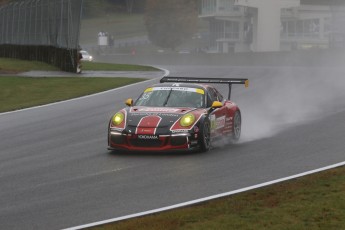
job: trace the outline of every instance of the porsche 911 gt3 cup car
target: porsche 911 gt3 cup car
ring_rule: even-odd
[[[151,151],[174,150],[188,150],[197,149],[201,151],[208,151],[212,144],[212,142],[218,138],[226,138],[233,141],[239,140],[241,132],[241,113],[239,108],[235,103],[230,100],[231,90],[232,84],[244,84],[248,87],[248,79],[222,78],[198,78],[176,77],[164,77],[160,80],[160,84],[156,84],[144,90],[144,91],[134,103],[131,98],[126,101],[127,107],[122,109],[113,115],[109,122],[108,133],[108,150],[115,150]],[[210,85],[214,83],[219,84],[229,84],[229,90],[228,98],[226,99],[219,93],[217,89]]]

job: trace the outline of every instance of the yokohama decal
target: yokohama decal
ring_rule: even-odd
[[[156,129],[162,119],[161,117],[157,116],[145,116],[147,117],[143,117],[139,122],[136,129],[136,134],[145,135],[155,135]]]

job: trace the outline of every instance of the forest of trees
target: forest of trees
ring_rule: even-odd
[[[96,0],[84,0],[84,17],[91,17],[98,16],[102,14],[104,14],[104,12],[109,13],[120,12],[132,14],[130,13],[144,13],[145,10],[146,0],[100,0],[94,1]]]
[[[197,27],[198,15],[197,6],[195,1],[187,0],[147,0],[146,6],[145,17],[145,22],[149,38],[152,43],[160,47],[165,48],[169,48],[173,50],[180,45],[185,41],[190,38],[197,31]]]
[[[140,13],[145,15],[145,23],[149,38],[152,43],[160,47],[174,49],[180,45],[194,34],[197,28],[198,12],[198,0],[96,0],[84,0],[83,11],[83,18],[103,17],[105,14],[122,13],[126,13],[130,14],[135,13]],[[24,0],[0,0],[0,6],[11,2],[22,1]]]
[[[104,12],[109,13],[117,12],[130,13],[128,14],[135,13],[143,13],[145,12],[146,2],[148,0],[96,0],[98,1],[92,0],[84,0],[84,17],[92,17],[99,16],[104,14]],[[11,2],[22,1],[24,0],[0,0],[0,6]],[[189,0],[196,3],[199,0]],[[174,0],[168,0],[172,3],[174,3]]]
[[[105,12],[117,12],[138,13],[142,13],[144,12],[146,0],[96,0],[98,1],[92,0],[84,0],[84,7],[85,17],[99,16],[99,14],[101,14]],[[11,2],[22,1],[24,0],[0,0],[0,6]]]

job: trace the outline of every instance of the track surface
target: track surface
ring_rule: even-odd
[[[250,89],[234,86],[232,98],[242,108],[243,122],[242,142],[236,145],[220,146],[207,153],[111,153],[106,150],[106,135],[108,119],[117,110],[124,106],[123,101],[130,97],[135,98],[142,89],[159,80],[153,80],[95,96],[24,111],[0,115],[0,229],[60,229],[153,209],[217,194],[288,176],[339,162],[345,161],[345,82],[341,79],[345,71],[336,68],[328,69],[258,67],[164,66],[171,71],[171,75],[187,76],[248,77],[251,82]]]

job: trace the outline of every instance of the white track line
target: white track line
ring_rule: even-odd
[[[174,209],[179,208],[186,206],[192,205],[203,202],[223,197],[251,190],[263,187],[274,184],[293,179],[320,172],[338,167],[345,165],[345,161],[336,164],[313,170],[283,178],[266,182],[259,184],[232,191],[211,196],[190,201],[165,207],[147,211],[133,214],[115,218],[101,221],[83,225],[78,226],[64,229],[65,230],[76,230],[93,227],[114,222],[147,215]]]
[[[140,84],[146,82],[157,80],[157,78],[153,79],[152,79],[128,85],[105,91],[93,94],[75,98],[67,100],[56,102],[38,106],[17,110],[1,113],[0,112],[0,116],[14,113],[26,111],[35,109],[47,107],[56,105],[64,103],[78,100],[100,95],[115,91],[122,89]],[[161,77],[167,76],[170,74],[169,70],[164,69],[156,67],[154,67],[164,71],[164,75]]]

